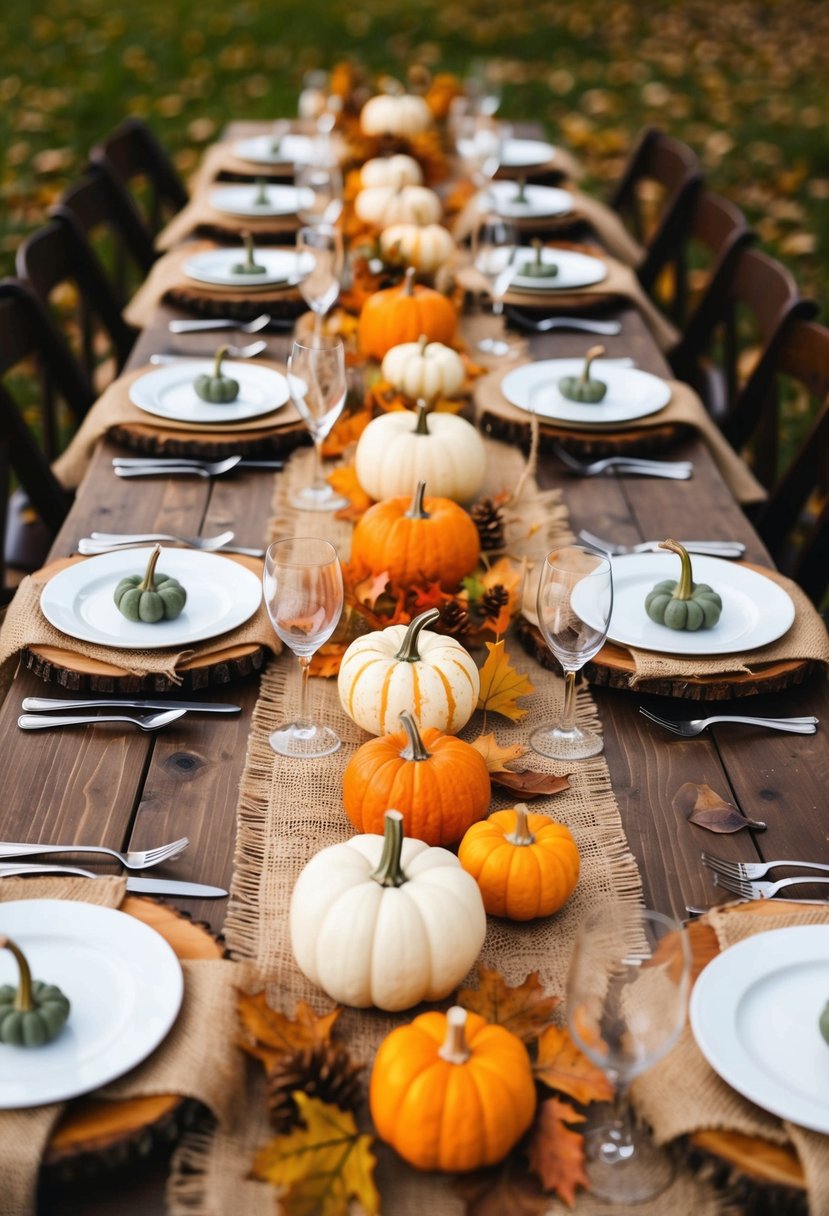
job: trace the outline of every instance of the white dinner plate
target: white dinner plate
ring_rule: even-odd
[[[614,603],[608,636],[613,641],[651,651],[680,655],[708,655],[727,654],[761,647],[784,635],[794,622],[795,606],[785,590],[759,572],[728,560],[700,555],[691,555],[694,582],[708,584],[722,597],[723,609],[716,626],[691,632],[674,630],[651,620],[645,610],[645,597],[659,581],[680,578],[680,558],[669,551],[615,557],[611,559],[614,590]],[[577,606],[579,613],[589,621],[590,615]]]
[[[313,138],[299,134],[287,134],[278,141],[266,134],[249,138],[236,142],[233,147],[234,153],[241,158],[257,163],[266,164],[304,164],[313,162],[315,152]]]
[[[195,550],[163,548],[156,570],[179,580],[188,594],[183,612],[174,620],[164,620],[154,624],[130,621],[120,613],[112,598],[119,579],[145,571],[153,546],[147,546],[93,556],[59,571],[43,588],[40,604],[43,614],[59,631],[79,640],[130,650],[188,647],[192,643],[216,637],[242,624],[256,612],[261,600],[261,580],[250,570],[227,557]]]
[[[201,374],[213,375],[215,359],[188,359],[169,364],[149,372],[133,381],[129,388],[129,398],[138,408],[151,415],[172,421],[202,424],[228,424],[270,414],[284,406],[290,396],[286,377],[276,370],[242,360],[222,360],[222,374],[237,381],[240,392],[234,401],[225,403],[206,402],[195,392],[194,381]]]
[[[597,426],[631,421],[656,413],[668,404],[672,392],[666,381],[652,374],[607,360],[594,360],[590,376],[607,384],[607,391],[603,401],[593,404],[574,402],[562,396],[557,384],[562,377],[581,375],[585,359],[570,358],[539,361],[519,366],[505,376],[501,385],[501,392],[513,405],[547,419]]]
[[[829,996],[829,926],[825,925],[798,926],[757,933],[717,955],[700,974],[690,997],[690,1022],[696,1042],[710,1065],[730,1086],[767,1111],[818,1132],[829,1134],[829,1046],[820,1035],[818,1021]]]
[[[301,205],[307,208],[312,206],[314,197],[312,191],[287,185],[265,184],[263,190],[267,201],[263,203],[257,201],[260,194],[259,185],[235,184],[216,188],[209,194],[209,203],[215,210],[232,215],[246,217],[262,216],[263,217],[296,215]]]
[[[0,904],[0,931],[21,947],[35,978],[56,984],[70,1000],[69,1018],[53,1041],[37,1049],[0,1044],[0,1109],[31,1107],[67,1099],[90,1091],[126,1073],[147,1057],[165,1038],[178,1015],[183,995],[182,968],[171,946],[153,928],[122,912],[76,901],[32,899]],[[17,967],[11,955],[3,950],[0,954],[0,984],[17,984]]]
[[[493,209],[500,215],[516,219],[557,216],[567,214],[573,209],[572,196],[565,190],[557,188],[530,184],[525,187],[523,201],[518,201],[519,186],[513,181],[494,181],[486,190],[493,200]]]
[[[517,269],[510,283],[510,289],[548,293],[564,290],[571,290],[593,285],[603,281],[608,276],[607,264],[600,259],[575,251],[542,246],[541,251],[542,264],[559,268],[555,276],[540,278],[521,273],[526,264],[535,262],[537,256],[535,248],[521,247],[516,251],[514,262]]]
[[[256,288],[293,285],[310,272],[313,266],[313,259],[308,255],[291,250],[275,249],[255,249],[254,258],[256,263],[266,268],[264,273],[243,274],[235,271],[234,267],[244,263],[246,258],[245,250],[241,247],[232,249],[223,248],[205,251],[195,255],[182,264],[183,273],[195,281],[219,287],[238,288]]]
[[[543,141],[517,138],[510,138],[505,142],[501,154],[500,163],[502,168],[518,168],[543,165],[548,163],[555,154],[555,147]]]

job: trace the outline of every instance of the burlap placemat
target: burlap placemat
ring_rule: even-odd
[[[243,1106],[244,1061],[237,1046],[236,987],[244,982],[249,969],[225,960],[183,961],[185,990],[182,1008],[169,1035],[145,1062],[97,1094],[115,1100],[141,1096],[175,1094],[195,1098],[209,1108],[221,1126],[230,1127]],[[27,1216],[35,1211],[35,1197],[39,1165],[46,1143],[65,1106],[61,1102],[38,1107],[0,1112],[0,1216]],[[4,879],[0,889],[0,926],[2,926],[2,903],[24,899],[67,899],[118,909],[126,892],[124,878],[108,877],[93,880],[51,877],[38,879]]]
[[[0,631],[0,667],[7,659],[28,647],[49,646],[115,666],[128,673],[139,675],[150,673],[162,674],[173,683],[180,683],[182,678],[177,669],[183,663],[196,657],[206,657],[235,646],[252,644],[265,647],[277,655],[281,650],[281,642],[277,639],[263,602],[249,620],[237,628],[219,636],[183,649],[127,650],[82,641],[68,636],[54,627],[40,611],[40,595],[48,579],[40,571],[23,579],[10,605]],[[232,554],[223,555],[227,560],[250,568]],[[228,565],[229,576],[234,568]],[[78,556],[77,561],[89,560]]]
[[[189,184],[191,195],[196,195],[221,176],[253,180],[260,178],[293,178],[295,167],[294,162],[288,161],[270,164],[251,161],[238,155],[235,150],[238,139],[215,142],[206,151],[198,168],[191,178]],[[339,135],[335,132],[331,137],[330,155],[335,161],[343,162],[347,154],[347,148]],[[292,126],[292,131],[298,134],[315,135],[312,129],[300,123]],[[263,126],[259,134],[267,134],[267,128]]]
[[[166,252],[204,229],[208,229],[229,242],[240,239],[241,233],[250,232],[257,238],[288,236],[297,232],[302,222],[296,214],[262,215],[232,215],[211,205],[210,196],[216,183],[211,183],[208,188],[197,193],[186,206],[174,216],[156,238],[155,245],[158,250]]]

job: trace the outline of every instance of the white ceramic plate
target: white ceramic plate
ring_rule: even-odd
[[[607,266],[602,260],[576,251],[545,247],[541,249],[541,264],[558,267],[558,273],[553,277],[538,278],[520,272],[527,263],[534,263],[537,255],[535,249],[523,246],[516,251],[514,262],[517,270],[510,283],[510,288],[525,291],[536,291],[546,293],[581,288],[601,282],[607,277]]]
[[[732,1087],[765,1110],[820,1133],[829,1134],[829,1046],[820,1035],[818,1021],[829,996],[829,925],[791,927],[759,933],[722,952],[705,967],[692,990],[689,1019],[697,1044],[713,1069]]]
[[[502,151],[500,163],[502,168],[517,168],[543,165],[548,163],[555,154],[555,148],[546,142],[527,139],[511,138],[506,141]]]
[[[61,570],[43,587],[40,606],[45,617],[60,631],[79,640],[130,650],[184,647],[222,634],[241,625],[257,611],[261,598],[261,580],[250,570],[224,556],[192,550],[165,548],[160,557],[157,570],[179,580],[188,592],[186,606],[178,618],[153,624],[129,621],[120,613],[112,598],[119,579],[145,571],[153,546],[149,546],[94,556]]]
[[[227,424],[270,414],[284,406],[289,398],[288,381],[280,372],[242,360],[222,360],[222,374],[239,382],[239,394],[234,401],[226,403],[207,403],[197,395],[194,386],[195,377],[202,374],[213,375],[214,359],[188,360],[169,364],[149,372],[133,381],[129,389],[130,400],[140,409],[154,416],[172,421],[202,424]]]
[[[530,184],[525,187],[525,201],[517,201],[518,187],[514,181],[495,181],[489,185],[487,191],[493,200],[493,208],[498,214],[516,219],[557,216],[569,213],[573,208],[572,197],[566,190]]]
[[[312,257],[291,250],[271,249],[256,249],[254,256],[256,263],[265,267],[265,274],[244,274],[233,271],[235,266],[244,263],[246,255],[244,249],[240,248],[209,250],[195,255],[182,264],[183,273],[195,281],[215,286],[239,289],[294,285],[313,268]]]
[[[275,140],[269,135],[256,136],[239,141],[233,145],[233,152],[241,158],[257,163],[268,164],[291,164],[310,163],[314,158],[314,142],[309,136],[298,134],[286,134],[278,143],[275,149]]]
[[[296,215],[301,205],[307,208],[313,205],[313,193],[309,190],[301,190],[293,186],[270,184],[264,184],[264,192],[267,200],[264,204],[256,201],[260,192],[258,185],[238,184],[218,187],[211,191],[208,202],[214,209],[227,214],[246,217],[262,216],[263,217]]]
[[[591,376],[607,384],[607,393],[601,402],[593,404],[574,402],[562,396],[558,388],[560,378],[581,374],[585,360],[572,358],[540,361],[519,366],[505,376],[501,385],[502,394],[514,405],[548,419],[595,426],[625,422],[651,415],[668,405],[671,395],[668,383],[655,375],[607,360],[595,360],[592,365]]]
[[[61,900],[22,900],[0,904],[0,931],[18,943],[30,964],[34,978],[57,984],[71,1001],[69,1018],[55,1039],[39,1049],[0,1045],[0,1109],[10,1109],[37,1106],[82,1095],[126,1073],[149,1055],[166,1036],[178,1015],[184,991],[181,965],[169,944],[152,928],[125,913],[85,903]],[[17,967],[10,953],[0,951],[0,983],[17,984]]]
[[[723,610],[716,627],[691,632],[674,630],[653,621],[647,616],[644,605],[646,596],[659,581],[679,578],[680,562],[676,554],[665,552],[636,554],[612,558],[614,605],[608,636],[613,641],[647,650],[679,655],[716,655],[755,649],[782,637],[792,625],[795,613],[794,604],[784,589],[757,571],[727,560],[692,554],[693,581],[711,585],[723,598]]]

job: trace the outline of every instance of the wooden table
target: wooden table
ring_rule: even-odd
[[[688,742],[659,730],[636,712],[640,702],[676,716],[697,716],[700,705],[597,688],[595,695],[603,723],[606,757],[630,846],[638,861],[649,905],[683,918],[686,903],[707,905],[717,898],[698,856],[708,846],[727,856],[805,856],[829,860],[824,799],[829,780],[829,749],[825,727],[807,737],[722,726]],[[229,886],[232,877],[237,792],[258,683],[254,677],[212,697],[240,703],[243,712],[237,717],[187,717],[157,735],[101,729],[24,733],[15,726],[22,696],[52,692],[31,673],[20,670],[0,710],[0,770],[4,775],[0,815],[0,839],[79,840],[139,848],[188,834],[192,845],[173,867],[177,877]],[[116,481],[110,461],[121,449],[103,441],[51,552],[54,558],[74,553],[79,538],[94,529],[111,532],[149,530],[211,534],[232,526],[241,545],[262,545],[272,490],[272,473],[248,472],[210,482],[197,479]],[[553,458],[541,458],[540,474],[544,485],[562,485],[574,528],[584,527],[624,542],[670,535],[741,539],[750,561],[769,565],[768,556],[700,441],[690,441],[669,454],[694,460],[694,478],[687,482],[611,477],[584,481],[567,476]],[[71,1213],[155,1213],[160,1211],[161,1169],[49,1196],[43,1210],[55,1216]],[[717,838],[677,820],[671,805],[673,792],[685,781],[705,782],[731,799],[748,815],[768,821],[768,832],[752,840],[747,832]],[[823,677],[769,699],[755,698],[716,709],[816,715],[829,722],[829,689]],[[606,340],[608,355],[632,355],[641,368],[666,375],[667,368],[637,312],[621,309],[622,335]],[[216,339],[198,335],[171,339],[166,324],[171,314],[162,309],[156,325],[141,335],[130,363],[138,367],[157,349],[211,353]],[[561,332],[531,339],[535,358],[583,354],[585,336]],[[180,902],[190,915],[221,931],[226,901]],[[290,339],[271,336],[268,354],[284,360]]]

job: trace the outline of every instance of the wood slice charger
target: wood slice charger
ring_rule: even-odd
[[[668,423],[652,426],[631,426],[616,430],[591,431],[556,425],[548,420],[539,420],[539,442],[542,450],[552,450],[558,444],[579,457],[602,457],[616,454],[639,455],[662,452],[690,439],[694,433],[693,428],[681,423]],[[510,444],[528,448],[530,443],[530,424],[484,409],[480,417],[480,428],[491,437]]]
[[[137,1158],[146,1156],[163,1144],[172,1145],[200,1108],[194,1100],[175,1095],[159,1095],[112,1101],[91,1096],[79,1098],[68,1103],[47,1144],[42,1163],[42,1181],[48,1186],[70,1181],[124,1165]],[[206,927],[193,922],[177,910],[147,897],[126,896],[119,909],[155,929],[172,947],[180,960],[223,958],[223,948]]]

